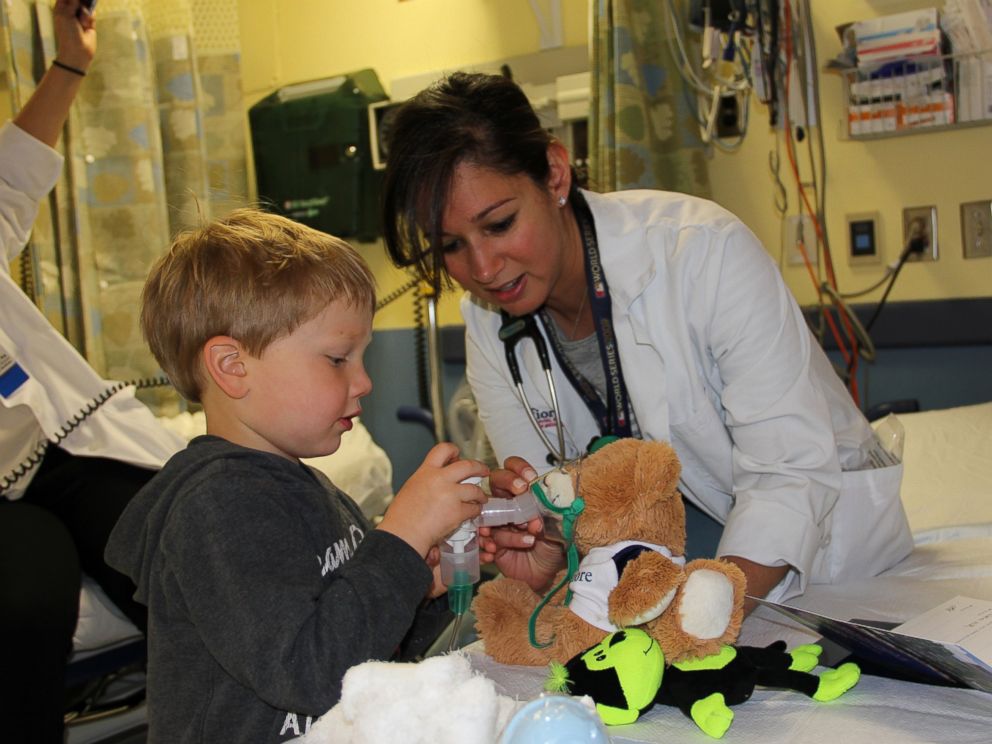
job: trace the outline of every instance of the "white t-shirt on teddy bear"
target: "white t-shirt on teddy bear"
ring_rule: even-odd
[[[685,566],[685,557],[674,557],[666,546],[634,541],[624,541],[610,545],[591,549],[580,563],[569,585],[572,595],[569,609],[590,624],[609,633],[620,629],[608,620],[608,599],[611,591],[617,586],[625,565],[646,550],[652,550],[664,556],[680,567]],[[665,606],[671,601],[675,593],[674,588],[661,604]]]

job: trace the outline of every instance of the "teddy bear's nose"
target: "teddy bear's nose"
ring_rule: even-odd
[[[553,470],[544,476],[543,483],[545,493],[550,503],[559,508],[566,508],[571,505],[575,498],[575,494],[570,474],[557,470]]]

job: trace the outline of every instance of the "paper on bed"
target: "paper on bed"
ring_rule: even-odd
[[[824,637],[846,648],[858,659],[903,678],[935,684],[961,685],[992,693],[992,667],[956,640],[947,639],[968,637],[969,629],[956,627],[963,616],[966,624],[977,622],[988,633],[992,624],[992,603],[959,597],[943,605],[927,613],[931,617],[923,623],[929,628],[930,638],[919,637],[904,630],[914,624],[910,621],[891,630],[874,626],[863,621],[844,620],[765,600],[752,598],[761,605],[775,610],[818,632]],[[944,613],[942,629],[937,629],[940,611]],[[948,610],[956,607],[963,613],[956,617]]]
[[[992,602],[963,596],[957,596],[931,610],[894,628],[894,632],[949,644],[955,644],[966,650],[970,656],[980,663],[992,674]]]

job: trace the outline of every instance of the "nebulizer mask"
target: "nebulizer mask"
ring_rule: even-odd
[[[441,580],[447,588],[449,607],[456,617],[451,639],[455,642],[462,617],[470,606],[473,594],[473,586],[481,579],[477,537],[478,526],[493,527],[514,524],[525,524],[538,516],[543,519],[545,536],[549,539],[559,542],[569,551],[569,577],[578,563],[574,547],[570,547],[575,518],[583,508],[583,501],[575,497],[576,492],[569,469],[578,467],[579,461],[573,461],[553,470],[532,482],[526,492],[514,498],[489,498],[478,517],[464,522],[441,543]],[[478,478],[470,478],[463,482],[479,485],[485,489],[487,484]]]

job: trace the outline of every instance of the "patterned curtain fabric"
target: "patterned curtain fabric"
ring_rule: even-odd
[[[602,191],[647,188],[684,192],[709,198],[710,191],[705,148],[699,137],[694,100],[686,89],[669,46],[668,2],[656,0],[594,0],[592,30],[592,98],[590,122],[590,183],[592,188]],[[679,13],[685,14],[686,0],[676,0]]]
[[[235,0],[102,0],[97,9],[98,51],[73,110],[62,144],[67,159],[63,179],[34,227],[28,258],[20,263],[25,281],[42,310],[103,376],[120,380],[150,377],[159,371],[138,330],[136,309],[147,270],[176,232],[247,202],[248,189]],[[16,113],[55,54],[48,0],[6,0],[0,6],[0,42],[5,68],[0,76],[0,112]],[[164,413],[180,406],[172,392],[144,396]],[[202,50],[195,43],[196,10],[206,15],[197,29],[207,38]]]

